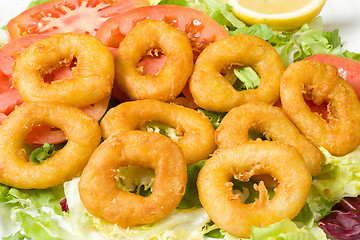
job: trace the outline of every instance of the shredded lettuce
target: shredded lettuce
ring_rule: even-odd
[[[149,132],[158,133],[168,137],[174,141],[177,142],[177,141],[181,136],[178,134],[176,129],[168,124],[157,121],[152,121],[147,124],[143,126],[141,130]]]
[[[325,240],[327,239],[326,235],[322,229],[313,221],[314,217],[312,213],[309,209],[307,205],[305,205],[296,218],[293,219],[293,221],[286,219],[263,228],[253,227],[251,237],[248,239],[253,240],[316,240]],[[221,229],[216,229],[212,231],[216,234],[210,236],[216,238],[222,238],[226,240],[245,240],[248,238],[238,238],[233,236]]]
[[[252,230],[251,238],[249,239],[256,240],[300,240],[298,239],[305,240],[325,240],[327,239],[326,235],[320,228],[315,225],[310,229],[303,228],[299,228],[296,224],[288,219],[285,219],[281,221],[264,228],[260,228],[254,227]]]
[[[187,184],[185,194],[182,199],[177,208],[180,209],[185,209],[198,208],[202,206],[198,197],[197,185],[196,185],[199,172],[205,163],[206,160],[203,160],[191,165],[187,168]]]
[[[130,192],[138,194],[142,196],[147,196],[151,194],[153,187],[153,180],[155,177],[155,173],[153,169],[148,169],[142,168],[135,166],[129,166],[125,167],[122,167],[118,168],[118,184],[119,189]]]
[[[185,210],[177,210],[155,224],[141,226],[128,229],[121,228],[116,225],[110,224],[101,219],[100,219],[89,214],[83,205],[80,199],[77,186],[78,186],[79,177],[64,184],[66,197],[68,202],[69,210],[68,218],[72,226],[72,228],[78,235],[85,236],[96,236],[96,239],[110,239],[114,238],[129,239],[139,239],[144,240],[149,239],[200,239],[209,231],[213,229],[210,227],[206,227],[210,220],[203,208],[196,208]]]
[[[313,181],[312,187],[307,201],[317,220],[327,215],[336,202],[338,202],[345,197],[355,197],[359,195],[360,191],[360,167],[359,163],[360,155],[360,147],[359,147],[351,153],[341,157],[336,157],[327,152],[324,148],[320,148],[324,155],[325,159],[322,165],[322,169],[320,173]]]
[[[31,152],[30,157],[30,161],[36,164],[40,164],[43,161],[47,159],[53,155],[55,151],[54,149],[54,145],[53,144],[45,143],[44,144],[42,147],[38,148]]]
[[[200,111],[204,113],[209,119],[215,130],[216,129],[219,127],[221,121],[226,114],[227,113],[221,112],[216,112],[210,111],[203,109],[198,109],[198,111]]]
[[[239,67],[234,70],[234,73],[236,76],[241,82],[242,83],[240,88],[243,89],[249,90],[251,89],[255,89],[259,86],[260,82],[260,79],[256,72],[250,67]],[[237,89],[236,86],[235,89]]]
[[[30,239],[70,239],[71,234],[66,231],[58,224],[58,219],[63,219],[61,207],[59,203],[64,196],[63,186],[59,186],[42,190],[22,190],[5,186],[0,184],[0,232],[5,233],[4,237],[9,237],[9,239],[16,239],[16,237],[23,237],[25,236]]]
[[[21,233],[20,229],[19,231],[14,234],[11,235],[7,237],[4,237],[1,239],[6,240],[17,240],[30,239],[30,237],[28,235]]]

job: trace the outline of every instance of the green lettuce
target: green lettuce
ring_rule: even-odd
[[[45,240],[50,239],[73,239],[71,234],[63,229],[59,224],[59,220],[63,219],[62,210],[59,202],[65,197],[63,189],[63,186],[59,186],[42,190],[22,190],[5,186],[0,184],[0,220],[1,218],[0,229],[4,227],[3,233],[8,234],[3,237],[8,237],[8,239],[14,239],[27,236],[30,239],[38,239]]]
[[[256,72],[250,67],[238,67],[240,68],[236,68],[234,71],[235,76],[240,80],[241,84],[238,88],[248,90],[252,89],[256,89],[259,85],[260,83],[260,79]],[[236,88],[238,87],[234,86],[235,89],[238,89]]]
[[[203,109],[198,109],[198,111],[203,112],[209,119],[215,130],[216,129],[219,127],[221,121],[226,114],[225,112],[216,112],[210,111]]]
[[[325,240],[327,239],[326,235],[323,230],[319,228],[317,224],[314,221],[314,216],[307,205],[305,205],[298,215],[292,221],[288,219],[284,219],[281,221],[262,228],[258,227],[252,227],[252,233],[250,238],[238,238],[233,236],[221,229],[216,229],[212,231],[218,234],[211,236],[217,238],[222,238],[228,240],[288,240]]]
[[[203,208],[195,208],[184,210],[176,210],[172,213],[160,221],[154,224],[145,225],[128,229],[124,229],[89,214],[81,202],[78,190],[78,184],[79,178],[76,178],[64,184],[65,190],[65,194],[67,199],[69,210],[68,219],[71,224],[73,231],[82,236],[92,236],[97,238],[95,239],[108,239],[117,238],[134,240],[139,239],[144,240],[149,239],[201,239],[207,232],[212,230],[212,227],[207,224],[210,220]]]
[[[196,163],[189,166],[188,165],[187,172],[187,184],[185,193],[182,199],[177,208],[180,209],[185,209],[198,208],[202,206],[198,197],[197,185],[196,185],[199,172],[207,160],[203,160]]]
[[[319,148],[323,153],[325,159],[322,165],[322,169],[319,175],[314,178],[311,190],[307,201],[312,211],[315,215],[317,220],[327,215],[332,207],[344,197],[357,197],[360,192],[360,166],[359,162],[360,156],[360,146],[356,150],[342,157],[334,157],[323,148]]]
[[[141,130],[149,132],[158,133],[168,137],[174,141],[177,142],[177,141],[181,136],[178,134],[176,129],[168,124],[157,121],[151,121],[142,127]]]
[[[323,32],[322,18],[318,17],[308,24],[305,24],[301,29],[287,32],[274,32],[274,36],[269,39],[268,42],[273,45],[280,55],[286,67],[293,62],[303,59],[308,56],[318,53],[326,53],[338,55],[342,55],[341,50],[342,45],[340,44],[341,40],[337,30],[330,32]]]
[[[199,2],[205,5],[207,9],[205,12],[221,25],[225,27],[228,31],[232,31],[238,28],[241,28],[246,26],[243,22],[238,19],[231,11],[231,7],[227,4],[222,3],[216,0],[199,0]]]
[[[28,235],[24,234],[19,230],[19,231],[14,234],[11,235],[7,237],[3,237],[2,240],[17,240],[30,239],[30,237]]]
[[[286,67],[291,64],[291,63],[302,59],[316,53],[327,53],[342,56],[347,56],[356,55],[353,53],[342,53],[342,46],[340,37],[337,29],[331,32],[324,32],[321,17],[314,18],[314,20],[300,28],[292,31],[275,31],[263,24],[256,24],[249,27],[244,27],[236,29],[235,31],[229,32],[232,36],[241,33],[255,35],[269,42],[277,51],[281,57]]]
[[[52,144],[45,143],[43,146],[38,148],[31,152],[30,156],[30,160],[32,163],[39,164],[43,161],[47,159],[53,155],[55,151],[54,149],[54,145]]]
[[[263,228],[259,228],[255,227],[252,229],[251,240],[327,240],[326,234],[318,227],[315,225],[310,229],[303,228],[299,228],[294,222],[287,219],[281,221]]]
[[[249,27],[245,26],[237,29],[236,30],[229,33],[231,35],[235,35],[240,33],[253,35],[261,38],[268,41],[270,39],[275,35],[274,31],[266,25],[264,24],[256,24]]]

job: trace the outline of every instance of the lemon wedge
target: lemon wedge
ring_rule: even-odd
[[[310,21],[318,15],[325,4],[325,0],[228,0],[228,4],[232,7],[232,10],[237,17],[245,23],[249,25],[260,23],[266,24],[274,30],[289,30],[297,28]]]

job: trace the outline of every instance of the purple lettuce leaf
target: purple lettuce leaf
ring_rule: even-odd
[[[334,206],[328,215],[319,221],[319,226],[329,235],[337,239],[342,240],[360,240],[360,196],[352,198],[345,198]]]

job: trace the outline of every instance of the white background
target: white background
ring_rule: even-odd
[[[327,0],[327,1],[321,13],[320,14],[323,18],[323,22],[325,31],[331,31],[335,29],[339,29],[342,40],[344,44],[344,50],[348,50],[353,51],[360,53],[360,0]],[[0,0],[0,26],[6,25],[9,20],[25,9],[28,4],[31,0]]]

